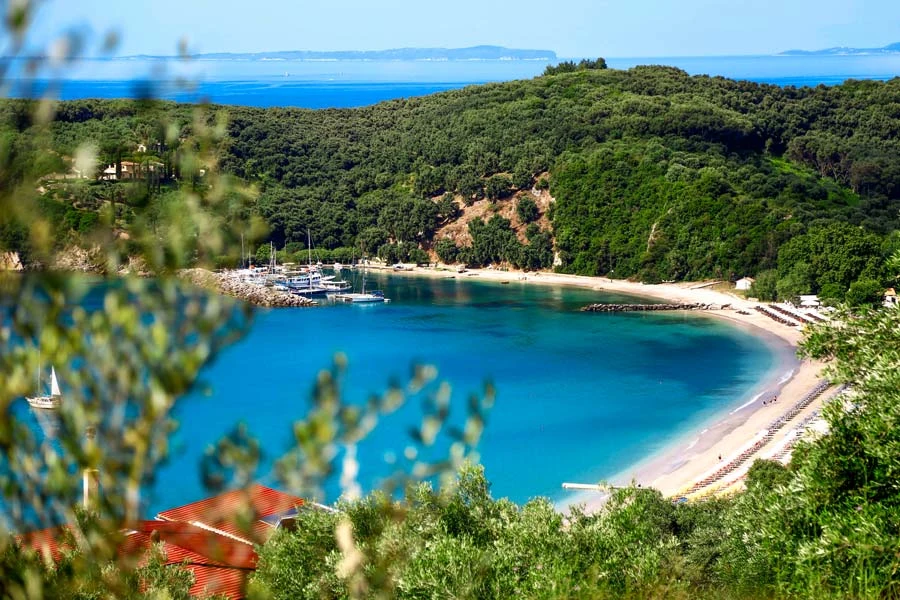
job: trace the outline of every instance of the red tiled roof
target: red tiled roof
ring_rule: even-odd
[[[259,485],[253,485],[246,489],[227,492],[213,497],[159,513],[156,521],[142,521],[123,532],[125,536],[118,550],[124,556],[146,553],[155,541],[162,542],[167,565],[182,565],[193,572],[195,581],[190,590],[192,597],[218,593],[232,600],[242,599],[246,576],[256,568],[257,555],[252,544],[264,542],[274,531],[274,526],[260,519],[284,514],[304,505],[304,499]],[[62,541],[71,527],[62,526],[16,536],[22,546],[33,548],[52,560],[58,560],[66,546]]]
[[[118,551],[123,556],[144,555],[141,560],[146,560],[145,554],[157,541],[161,543],[166,557],[166,565],[182,566],[194,574],[194,582],[190,590],[191,596],[197,597],[213,594],[223,595],[232,600],[243,599],[243,589],[246,578],[255,568],[258,557],[253,546],[184,522],[142,521],[126,532]],[[61,542],[70,526],[62,526],[29,533],[18,537],[19,543],[50,556],[54,561],[59,559],[64,546]]]
[[[41,555],[54,561],[60,560],[62,550],[69,548],[62,541],[67,533],[72,531],[71,527],[67,525],[56,527],[31,532],[16,536],[17,542],[23,547],[32,549],[42,554]]]
[[[246,577],[255,569],[257,554],[251,546],[183,522],[144,521],[138,524],[133,533],[129,534],[122,546],[122,552],[147,552],[156,540],[162,543],[166,558],[166,565],[175,565],[190,570],[195,577],[189,593],[195,597],[213,594],[221,594],[232,600],[240,600],[243,596],[243,590]]]
[[[222,595],[232,600],[240,600],[244,598],[243,589],[248,572],[232,568],[226,568],[207,566],[190,567],[194,575],[194,583],[190,590],[191,597],[203,597],[215,594]]]
[[[252,543],[260,543],[269,538],[274,530],[273,526],[263,522],[259,519],[287,512],[304,504],[304,499],[264,486],[255,484],[245,489],[230,491],[183,506],[163,511],[157,515],[157,519],[168,521],[183,521],[215,529]]]
[[[174,554],[168,555],[168,564],[179,562],[186,560],[192,563],[216,566],[223,566],[244,569],[255,569],[258,556],[252,546],[184,522],[150,521],[142,521],[134,528],[133,533],[126,538],[121,550],[126,551],[131,549],[148,547],[154,538],[172,548]]]

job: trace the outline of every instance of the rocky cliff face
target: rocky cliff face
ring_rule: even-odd
[[[76,246],[68,246],[54,256],[50,266],[51,270],[75,272],[96,273],[104,273],[102,251],[99,247],[94,247],[87,249]]]
[[[0,271],[20,271],[25,270],[17,252],[0,252]]]

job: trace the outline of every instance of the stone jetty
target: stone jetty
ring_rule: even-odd
[[[222,273],[215,273],[205,269],[196,268],[179,271],[179,276],[195,285],[237,298],[258,306],[267,307],[305,307],[318,305],[313,300],[285,292],[277,291],[271,288],[245,282]]]
[[[580,309],[585,312],[632,312],[655,311],[679,311],[686,310],[690,311],[705,310],[726,310],[730,308],[729,304],[724,305],[716,304],[692,303],[664,304],[601,304],[599,303],[586,306]]]

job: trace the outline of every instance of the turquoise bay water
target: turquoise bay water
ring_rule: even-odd
[[[175,436],[176,456],[162,469],[147,514],[205,496],[198,476],[201,453],[239,420],[246,423],[253,434],[261,438],[268,459],[281,454],[290,438],[290,423],[306,414],[314,378],[340,350],[350,359],[344,387],[347,400],[360,402],[385,389],[390,379],[406,382],[413,362],[433,364],[453,387],[451,420],[457,422],[464,416],[467,396],[480,392],[488,379],[497,387],[496,407],[490,412],[480,452],[494,495],[522,502],[539,495],[560,499],[562,481],[594,481],[611,476],[746,399],[754,385],[770,374],[777,359],[765,342],[718,320],[691,315],[657,314],[590,314],[577,311],[583,304],[599,301],[620,301],[624,298],[586,290],[478,282],[466,277],[436,279],[370,274],[370,279],[394,301],[380,306],[331,305],[313,309],[261,310],[248,336],[228,349],[203,371],[204,382],[213,388],[210,396],[198,392],[183,399],[176,410],[182,426]],[[383,461],[386,452],[401,455],[411,440],[407,431],[422,415],[418,399],[385,420],[360,448],[360,483],[368,490],[392,470]]]

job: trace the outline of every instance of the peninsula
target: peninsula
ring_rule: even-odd
[[[463,48],[400,48],[380,50],[351,50],[329,51],[303,50],[238,53],[225,52],[193,54],[191,58],[200,60],[303,61],[461,61],[488,60],[532,60],[554,62],[558,59],[555,51],[536,49],[515,49],[491,45],[480,45]],[[119,57],[129,59],[168,59],[172,56],[148,55]]]
[[[818,50],[804,50],[796,49],[788,50],[778,54],[782,56],[831,56],[854,55],[900,55],[900,41],[883,47],[875,48],[834,47]]]

